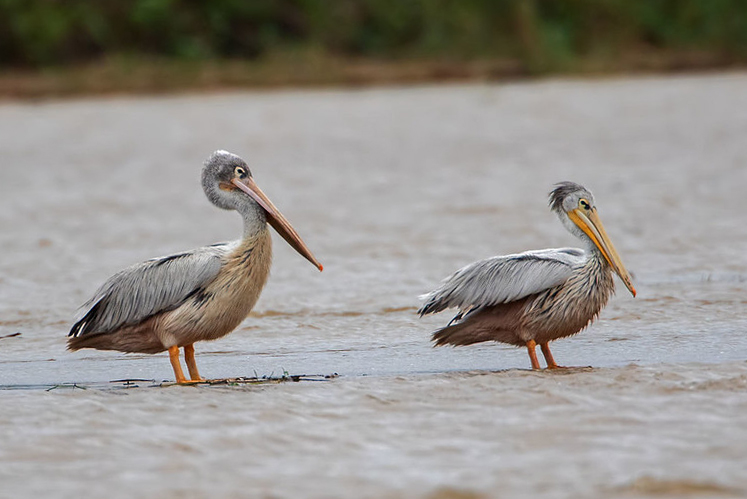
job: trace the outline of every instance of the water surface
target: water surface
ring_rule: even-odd
[[[0,386],[0,422],[0,496],[281,497],[585,497],[738,496],[747,494],[747,322],[743,313],[747,299],[747,195],[747,75],[716,76],[303,92],[275,92],[2,104],[0,113]],[[209,206],[198,183],[202,160],[219,147],[248,160],[258,183],[296,227],[326,268],[321,274],[276,237],[272,276],[252,316],[227,338],[196,346],[202,374],[211,377],[292,374],[341,374],[333,380],[253,386],[114,389],[107,381],[133,377],[159,382],[174,377],[166,357],[91,351],[65,352],[65,335],[78,308],[112,272],[138,261],[240,236],[240,217]],[[604,225],[636,282],[637,299],[622,287],[590,330],[553,344],[560,364],[593,367],[562,373],[532,373],[524,350],[490,343],[459,349],[430,347],[429,332],[450,320],[449,314],[417,319],[418,297],[460,266],[491,255],[577,244],[547,208],[546,193],[560,180],[574,180],[593,190]],[[74,382],[89,389],[38,390]]]

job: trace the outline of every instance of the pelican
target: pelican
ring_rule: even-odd
[[[198,341],[219,339],[234,330],[247,316],[255,304],[268,277],[271,263],[271,237],[267,225],[271,225],[293,248],[321,271],[322,267],[288,221],[256,184],[246,163],[240,157],[225,151],[216,151],[206,161],[202,170],[202,187],[210,202],[221,209],[237,211],[243,218],[244,229],[243,238],[234,242],[221,243],[146,261],[127,268],[111,276],[83,307],[84,312],[69,332],[68,349],[73,351],[85,348],[152,354],[167,350],[177,383],[202,382],[196,363],[193,344]],[[179,357],[179,347],[183,348],[190,381],[184,376]]]
[[[424,303],[418,312],[421,316],[457,307],[458,313],[447,326],[433,333],[432,338],[436,345],[466,345],[488,341],[493,341],[526,347],[533,369],[540,369],[535,349],[539,343],[548,369],[558,368],[549,347],[549,341],[577,334],[595,319],[614,291],[613,272],[617,274],[634,298],[636,294],[631,277],[606,233],[598,214],[591,191],[574,182],[560,182],[549,194],[549,205],[569,231],[585,243],[586,249],[570,248],[547,249],[494,257],[469,264],[445,279],[437,289],[420,297]]]

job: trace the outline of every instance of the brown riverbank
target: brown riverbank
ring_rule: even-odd
[[[724,71],[744,67],[740,59],[731,59],[718,54],[694,51],[649,51],[608,58],[589,58],[561,67],[538,70],[517,59],[454,60],[450,59],[393,60],[339,58],[311,52],[285,54],[255,61],[237,60],[194,62],[169,59],[113,58],[92,63],[35,70],[10,69],[0,72],[0,99],[30,99],[76,97],[91,95],[131,95],[198,92],[244,89],[350,87],[382,85],[404,85],[458,82],[501,82],[562,75],[569,76],[592,77],[639,74]]]

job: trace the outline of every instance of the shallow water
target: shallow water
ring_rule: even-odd
[[[335,91],[246,93],[162,98],[125,98],[0,105],[0,386],[0,423],[0,497],[42,496],[241,497],[585,497],[738,496],[747,494],[747,346],[746,291],[747,74],[713,76]],[[274,272],[252,316],[228,338],[196,346],[202,374],[211,377],[340,373],[333,380],[236,387],[150,387],[122,390],[106,382],[130,377],[157,381],[174,377],[166,357],[90,351],[66,353],[65,337],[77,308],[113,271],[147,258],[238,237],[240,218],[209,206],[198,185],[201,161],[219,147],[248,159],[257,182],[289,218],[326,268],[321,274],[276,237]],[[525,351],[500,345],[432,349],[429,332],[450,320],[449,314],[417,319],[417,298],[458,267],[479,258],[529,249],[577,244],[546,207],[546,192],[559,180],[574,180],[591,188],[608,232],[634,278],[639,297],[631,298],[622,285],[596,324],[579,336],[554,343],[555,358],[562,364],[595,367],[562,373],[531,373]],[[40,390],[73,382],[90,389]]]

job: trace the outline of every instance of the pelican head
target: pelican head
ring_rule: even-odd
[[[220,150],[215,152],[206,160],[202,172],[202,186],[207,197],[214,205],[222,209],[238,211],[244,217],[245,225],[264,227],[264,223],[269,223],[286,242],[321,271],[323,267],[316,259],[290,223],[256,184],[249,168],[244,160],[237,155]]]
[[[599,217],[592,193],[581,185],[571,182],[561,182],[551,191],[549,203],[552,210],[557,213],[561,221],[568,230],[579,238],[588,242],[588,246],[601,254],[608,265],[618,275],[632,295],[636,296],[636,291],[632,283],[632,279],[622,262],[614,246],[609,238]]]

